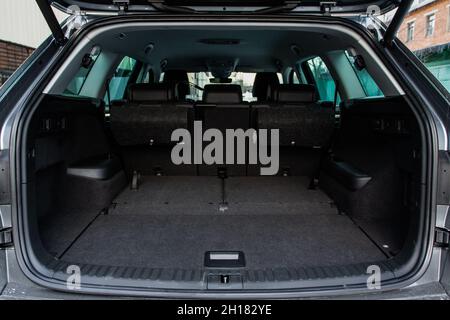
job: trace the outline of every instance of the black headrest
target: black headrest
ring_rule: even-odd
[[[253,86],[252,92],[254,97],[258,99],[258,101],[264,101],[268,100],[269,90],[274,88],[279,85],[279,79],[276,72],[260,72],[256,74]]]
[[[163,83],[169,84],[173,86],[177,91],[178,96],[181,98],[185,98],[186,96],[190,94],[190,89],[188,75],[186,71],[182,70],[167,70],[164,74]]]
[[[311,103],[317,101],[315,88],[313,85],[305,84],[281,84],[275,88],[274,93],[274,99],[276,102],[297,103]]]
[[[131,102],[160,102],[169,101],[173,100],[173,94],[172,90],[169,85],[165,84],[155,83],[151,84],[145,83],[138,84],[133,84],[129,86],[128,91],[128,100]]]
[[[212,84],[204,86],[203,97],[203,102],[207,103],[220,104],[235,104],[242,103],[242,90],[240,85],[230,84]]]

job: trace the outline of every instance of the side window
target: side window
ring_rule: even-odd
[[[316,85],[321,101],[334,101],[336,92],[336,84],[323,60],[319,57],[315,57],[315,58],[308,60],[306,64],[310,71]]]
[[[297,74],[294,69],[292,69],[289,75],[289,83],[292,84],[299,84],[301,83],[297,75]]]
[[[293,68],[290,73],[289,78],[289,83],[294,84],[307,84],[308,82],[301,68],[298,68],[297,73],[294,68]],[[297,69],[297,66],[296,67]]]
[[[144,64],[140,71],[136,81],[136,83],[153,83],[154,81],[154,74],[152,69],[147,68]]]
[[[93,47],[90,53],[84,56],[80,68],[75,76],[71,81],[63,93],[65,95],[79,95],[89,74],[97,60],[101,52],[100,47],[95,46],[97,47]]]
[[[126,89],[132,73],[137,61],[131,57],[125,56],[119,64],[114,73],[110,81],[109,86],[110,96],[110,100],[119,100],[124,98]]]
[[[356,67],[355,62],[355,57],[350,56],[348,52],[346,51],[346,55],[358,79],[367,97],[383,97],[384,95],[383,93],[374,80],[365,68],[360,70]]]

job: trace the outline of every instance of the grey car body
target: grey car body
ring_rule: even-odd
[[[52,1],[57,7],[67,10],[70,5],[79,5],[84,19],[88,22],[79,29],[73,29],[74,21],[79,18],[79,11],[60,26],[51,12],[50,1],[38,1],[46,19],[53,33],[14,74],[0,90],[0,120],[1,125],[0,146],[0,227],[1,231],[0,268],[0,297],[4,299],[18,298],[25,299],[44,298],[81,299],[93,296],[99,298],[106,296],[168,298],[303,298],[307,297],[326,298],[373,299],[448,299],[450,287],[450,256],[448,245],[450,222],[449,208],[450,182],[449,131],[448,114],[450,95],[402,43],[395,38],[395,31],[412,1],[402,1],[390,28],[380,27],[378,35],[355,21],[361,18],[342,18],[337,15],[363,15],[369,5],[379,5],[384,12],[396,6],[393,2],[366,2],[344,1],[340,4],[314,1],[302,3],[278,1],[255,5],[250,1],[245,7],[216,0],[205,13],[205,0],[187,4],[182,1],[165,2],[155,1],[96,1],[92,3],[81,1]],[[158,22],[163,25],[176,22],[187,27],[200,23],[254,23],[262,28],[271,24],[295,23],[307,21],[335,26],[342,25],[355,31],[378,53],[405,90],[412,104],[420,108],[421,127],[424,133],[423,142],[426,147],[426,165],[422,168],[425,179],[420,195],[421,221],[422,227],[414,253],[414,259],[409,260],[404,271],[399,269],[397,280],[383,283],[380,290],[368,290],[365,286],[344,287],[328,282],[326,288],[316,291],[301,288],[281,289],[269,283],[261,290],[202,291],[184,290],[183,285],[174,285],[175,290],[136,289],[131,279],[128,287],[115,286],[105,289],[100,286],[90,285],[79,292],[69,290],[64,282],[48,270],[40,269],[35,257],[27,254],[27,243],[32,242],[21,212],[27,208],[19,190],[26,181],[19,180],[22,160],[19,156],[23,151],[24,146],[20,144],[24,124],[22,116],[34,103],[73,48],[83,40],[83,36],[96,29],[122,23]],[[228,12],[218,11],[218,6],[228,8]],[[360,276],[361,283],[367,276]]]

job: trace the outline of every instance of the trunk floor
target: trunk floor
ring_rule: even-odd
[[[284,267],[300,267],[342,265],[383,260],[385,256],[349,217],[338,214],[330,199],[321,190],[308,190],[308,179],[303,177],[246,177],[226,179],[224,195],[222,191],[221,179],[214,177],[145,177],[138,190],[125,190],[116,199],[108,214],[98,216],[95,220],[68,249],[63,257],[65,261],[102,265],[166,268],[202,269],[205,251],[244,251],[247,268],[254,269]],[[219,204],[224,196],[229,210],[219,211]]]

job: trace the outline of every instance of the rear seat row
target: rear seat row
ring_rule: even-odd
[[[314,87],[309,85],[277,85],[267,90],[266,98],[259,97],[258,102],[251,103],[243,102],[241,89],[240,85],[207,85],[204,89],[202,102],[194,103],[184,102],[177,100],[171,87],[165,84],[135,84],[129,87],[128,101],[120,103],[113,103],[110,110],[110,120],[112,132],[118,144],[124,147],[159,147],[172,145],[171,138],[172,131],[182,127],[192,131],[194,120],[201,120],[203,124],[203,129],[216,128],[224,132],[228,129],[279,129],[280,135],[280,160],[283,172],[288,171],[305,158],[297,159],[292,155],[294,150],[308,154],[309,150],[313,149],[317,150],[327,144],[332,134],[334,126],[334,114],[332,108],[328,108],[321,105],[317,101]],[[237,165],[228,167],[229,175],[240,175],[251,174],[249,166]],[[213,166],[200,167],[200,174],[215,174],[217,169]],[[306,174],[306,172],[289,172],[293,174]],[[309,164],[318,160],[310,159]],[[161,167],[167,165],[161,161]],[[314,170],[309,167],[308,172]],[[170,158],[170,150],[167,152]]]
[[[316,103],[314,87],[307,85],[280,85],[274,90],[276,98],[270,102],[261,102],[249,103],[243,102],[240,86],[236,85],[206,85],[203,102],[192,104],[173,100],[171,90],[163,84],[140,84],[132,86],[129,90],[129,101],[120,103],[116,102],[111,106],[111,123],[113,134],[120,145],[161,145],[169,144],[172,131],[178,128],[184,128],[191,129],[193,120],[202,120],[204,128],[233,129],[241,128],[245,130],[249,128],[262,129],[280,129],[280,146],[289,146],[320,147],[327,142],[332,131],[334,118],[332,109]]]

